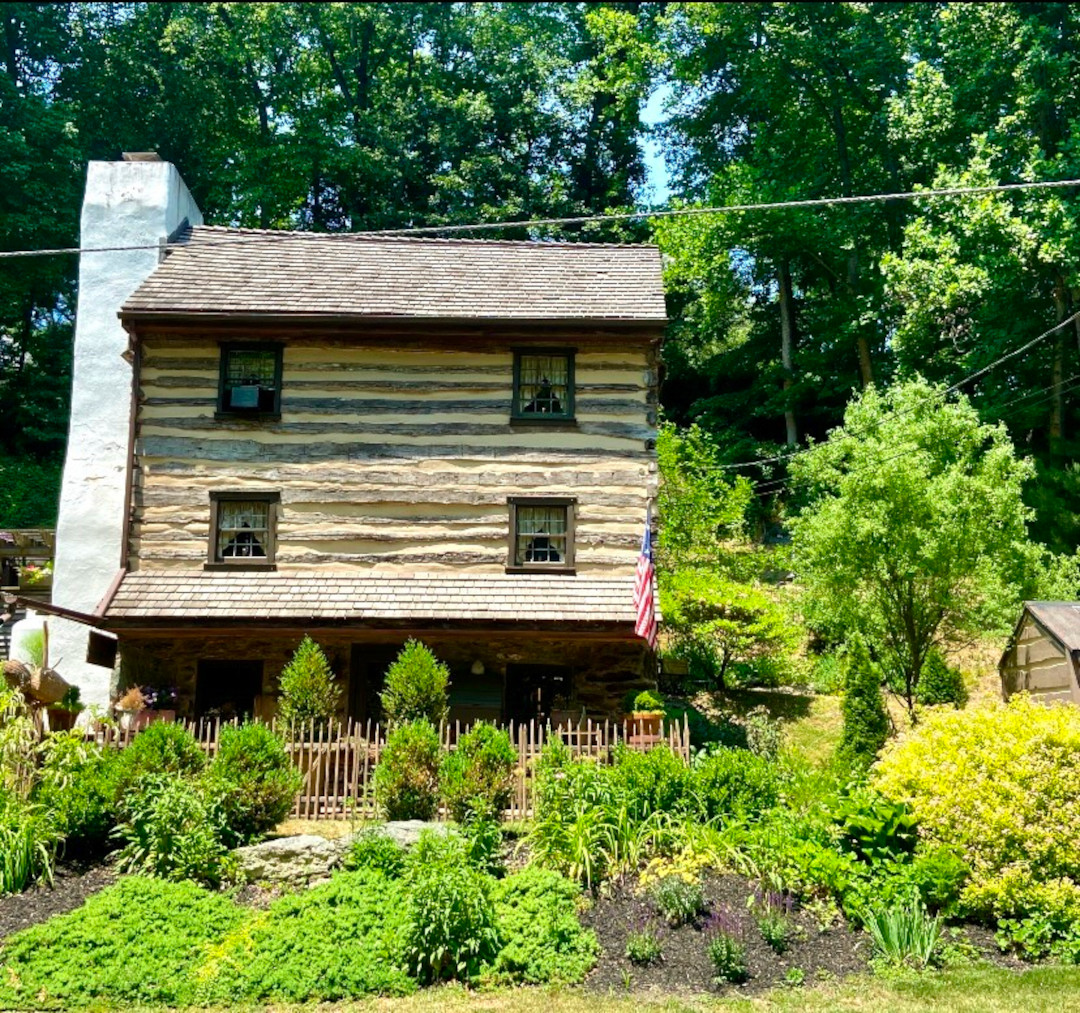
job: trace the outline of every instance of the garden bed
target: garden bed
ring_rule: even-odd
[[[21,893],[0,897],[0,939],[20,930],[46,921],[55,915],[65,913],[81,907],[87,898],[114,882],[116,877],[112,867],[102,864],[77,864],[59,865],[55,871],[53,887],[41,883]]]
[[[842,922],[822,932],[810,913],[797,909],[791,917],[797,929],[797,937],[784,955],[777,955],[761,937],[747,907],[755,891],[753,884],[741,876],[705,876],[704,893],[710,912],[725,907],[741,916],[750,978],[739,986],[715,984],[704,927],[708,914],[685,926],[661,929],[663,958],[646,966],[635,965],[625,956],[628,933],[650,921],[657,925],[660,919],[651,903],[630,882],[614,886],[610,895],[599,899],[580,919],[597,934],[602,949],[597,964],[586,980],[586,987],[599,992],[634,990],[692,993],[723,991],[745,994],[763,992],[785,983],[785,976],[797,967],[808,985],[820,980],[834,980],[866,969],[872,948],[868,935],[852,931]]]

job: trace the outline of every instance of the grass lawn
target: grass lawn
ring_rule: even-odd
[[[866,977],[841,982],[781,990],[751,999],[702,996],[678,998],[637,994],[633,996],[603,996],[577,989],[524,988],[473,993],[456,987],[429,989],[407,998],[383,999],[319,1006],[259,1006],[280,1013],[287,1011],[340,1010],[344,1013],[429,1013],[470,1010],[512,1013],[682,1013],[686,1011],[888,1011],[892,1013],[920,1013],[924,1011],[967,1013],[1037,1013],[1080,1009],[1080,968],[1045,967],[1016,972],[993,968],[977,968],[909,975],[890,980]]]

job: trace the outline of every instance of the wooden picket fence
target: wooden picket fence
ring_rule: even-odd
[[[330,820],[374,818],[377,814],[372,777],[386,743],[386,725],[349,721],[325,725],[283,729],[286,748],[305,780],[293,806],[293,817],[308,820]],[[548,740],[561,739],[575,758],[586,758],[598,763],[610,763],[617,744],[622,743],[634,750],[645,751],[664,744],[687,763],[690,759],[689,731],[685,715],[681,721],[664,721],[658,730],[630,720],[620,722],[584,720],[553,727],[533,721],[504,725],[517,752],[512,799],[504,814],[508,819],[525,819],[533,814],[535,784],[534,775],[535,763]],[[179,721],[192,733],[210,758],[216,755],[222,724],[221,720]],[[139,732],[109,723],[88,732],[103,744],[122,748],[130,743]],[[451,751],[470,726],[457,722],[441,724],[439,733],[443,748]]]

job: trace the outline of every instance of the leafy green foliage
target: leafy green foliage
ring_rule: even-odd
[[[658,713],[663,713],[665,708],[665,700],[658,692],[647,690],[637,694],[634,698],[632,710],[638,712]]]
[[[42,742],[41,763],[33,798],[47,811],[59,834],[64,838],[63,849],[65,857],[82,857],[102,854],[117,819],[117,784],[123,760],[120,752],[86,741],[81,731],[52,733]]]
[[[651,900],[668,925],[675,927],[693,922],[706,907],[702,886],[699,881],[689,881],[677,875],[661,876],[652,886],[650,890]]]
[[[470,861],[480,870],[493,875],[501,875],[503,871],[503,857],[502,852],[503,838],[500,817],[488,816],[474,812],[469,813],[459,828],[459,832],[467,843]]]
[[[500,950],[500,939],[491,892],[491,880],[469,863],[466,843],[455,835],[440,835],[426,830],[410,855],[406,870],[409,901],[409,928],[406,948],[409,970],[423,983],[447,980],[468,981],[478,976],[484,964],[494,959]]]
[[[874,906],[869,909],[866,919],[866,927],[872,938],[878,955],[894,966],[911,966],[921,970],[929,966],[941,941],[941,915],[930,916],[919,901],[900,903],[887,907]]]
[[[118,854],[118,868],[124,872],[140,873],[177,881],[189,880],[210,886],[218,886],[231,872],[231,863],[223,839],[225,835],[224,813],[197,783],[169,774],[146,774],[135,783],[121,801],[120,822],[115,832],[122,844]]]
[[[118,772],[118,792],[122,794],[145,775],[174,774],[182,777],[199,773],[206,765],[206,755],[193,735],[182,725],[165,722],[155,722],[136,735],[129,745],[121,751]]]
[[[38,880],[51,881],[59,835],[43,806],[23,800],[0,789],[0,895],[19,892]]]
[[[378,872],[391,879],[400,878],[404,871],[406,854],[404,848],[389,837],[377,827],[363,829],[356,835],[344,860],[344,867],[348,869],[370,869]]]
[[[415,990],[415,982],[405,973],[405,943],[409,929],[407,907],[401,884],[372,868],[338,874],[328,883],[276,900],[265,913],[242,923],[209,948],[197,971],[203,997],[217,1003],[232,1004],[239,1002],[332,1002],[375,993],[400,996]]]
[[[517,755],[507,731],[485,722],[480,722],[459,738],[456,748],[446,753],[442,760],[440,776],[442,798],[451,816],[460,823],[471,816],[498,818],[509,804]]]
[[[849,646],[846,665],[845,688],[842,704],[843,730],[837,753],[842,761],[856,768],[866,769],[876,758],[891,733],[891,723],[881,689],[880,669],[871,659],[865,643],[861,637],[854,636]]]
[[[713,912],[705,926],[706,950],[713,968],[716,982],[738,984],[746,980],[749,975],[743,918],[729,908],[724,907]]]
[[[705,819],[740,817],[752,817],[776,805],[780,791],[780,781],[776,764],[765,758],[743,750],[714,747],[695,763],[693,771],[696,796],[699,800],[700,816]]]
[[[429,722],[419,720],[392,728],[374,774],[376,799],[387,819],[431,819],[437,810],[438,800],[438,781],[441,749],[437,731]]]
[[[380,697],[384,717],[391,725],[424,720],[436,726],[446,719],[448,708],[449,669],[437,659],[428,647],[417,640],[409,639],[387,671],[384,688]]]
[[[206,773],[206,789],[218,800],[230,843],[237,845],[250,843],[277,825],[290,811],[302,780],[285,749],[281,736],[261,722],[226,726],[221,729],[218,750]]]
[[[957,669],[949,666],[940,651],[935,649],[931,651],[926,660],[916,692],[917,702],[927,705],[951,704],[959,709],[967,703],[968,694],[962,673]]]
[[[896,860],[909,856],[914,852],[917,841],[917,824],[905,804],[892,802],[871,791],[861,791],[848,796],[835,809],[835,819],[840,831],[842,846],[859,858],[870,863]]]
[[[283,723],[302,726],[312,722],[317,726],[325,724],[336,715],[341,697],[341,687],[335,678],[325,654],[320,646],[306,634],[280,675],[279,716]]]
[[[1080,770],[1080,714],[1074,708],[1042,706],[1021,695],[1001,706],[931,712],[904,739],[887,747],[875,771],[874,785],[885,797],[908,806],[927,842],[949,848],[970,867],[970,877],[959,899],[963,910],[1017,924],[1034,918],[1063,936],[1080,938],[1080,860],[1068,843],[1080,830],[1080,798],[1075,790]]]
[[[1026,524],[1031,514],[1022,501],[1022,486],[1032,473],[1031,463],[1018,459],[1004,426],[983,424],[966,397],[949,395],[944,388],[915,379],[881,392],[871,386],[849,404],[842,427],[792,463],[792,474],[807,492],[804,509],[792,522],[799,572],[806,583],[810,619],[846,631],[859,630],[896,673],[910,708],[928,652],[936,644],[948,645],[974,633],[1006,627],[1042,553],[1028,542]]]
[[[625,950],[625,956],[631,963],[641,966],[645,966],[659,961],[663,955],[663,948],[662,939],[658,927],[647,921],[642,927],[628,932]]]
[[[595,962],[600,950],[595,933],[582,927],[575,913],[575,907],[580,897],[580,887],[555,872],[531,866],[497,883],[492,892],[502,945],[492,967],[496,977],[508,976],[513,980],[529,984],[558,983],[572,984],[582,981]]]
[[[82,907],[11,936],[4,941],[2,960],[4,972],[0,977],[0,1006],[11,1008],[64,1008],[117,1003],[182,1006],[195,1002],[196,982],[194,973],[202,948],[239,926],[247,915],[226,897],[212,894],[190,882],[174,883],[136,877],[127,877],[90,897]]]

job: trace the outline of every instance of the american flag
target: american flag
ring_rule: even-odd
[[[651,530],[651,517],[647,514],[641,550],[637,566],[634,593],[634,603],[636,614],[635,633],[645,639],[651,648],[655,649],[657,638],[657,625],[654,594],[654,578],[655,574],[652,549]]]

